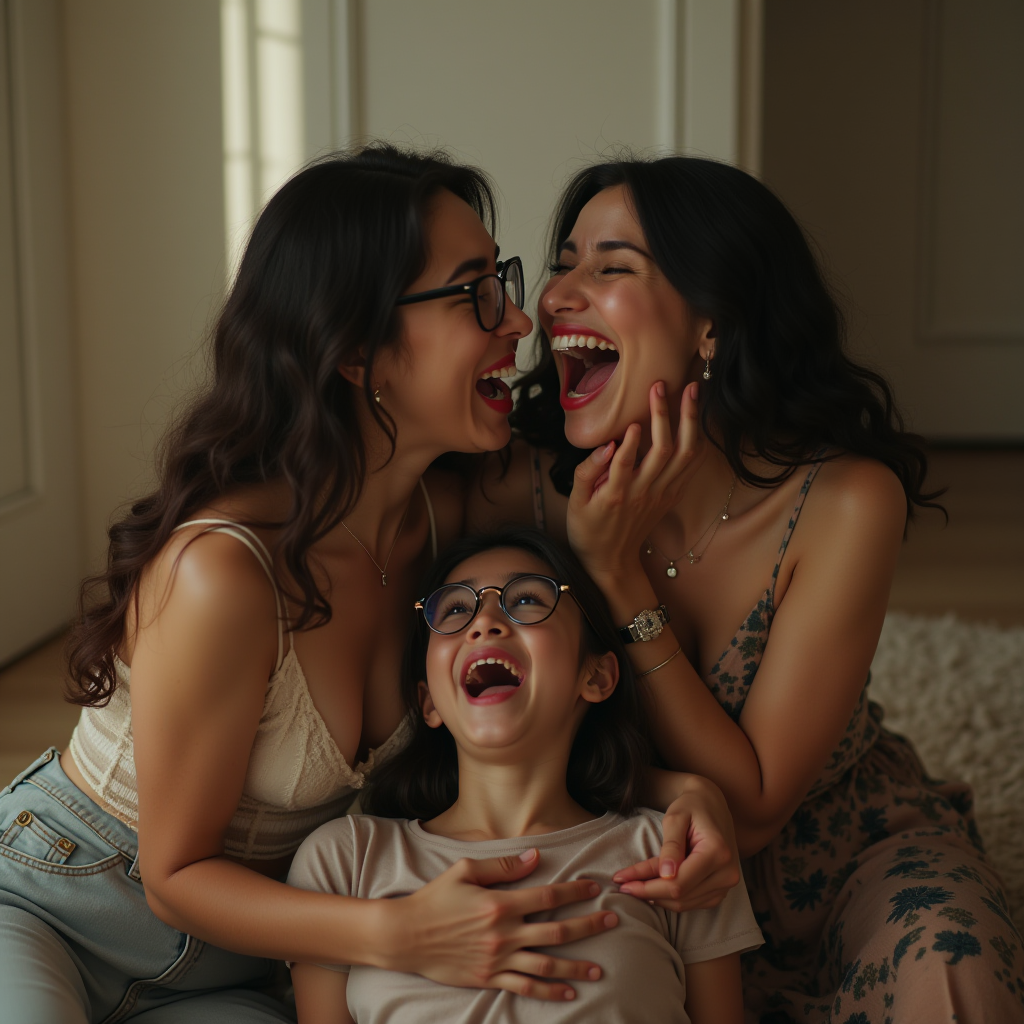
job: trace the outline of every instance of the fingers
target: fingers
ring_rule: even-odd
[[[685,387],[681,404],[680,419],[673,461],[679,468],[692,460],[705,442],[700,428],[698,402],[699,387],[695,382]]]
[[[594,962],[565,959],[527,950],[523,950],[508,958],[508,970],[543,978],[559,979],[563,981],[595,981],[601,978],[603,970]]]
[[[617,914],[607,911],[599,911],[585,916],[524,925],[516,934],[516,944],[520,947],[543,947],[556,946],[601,934],[617,926],[618,922]]]
[[[594,450],[589,457],[578,465],[575,471],[573,491],[570,500],[579,499],[585,503],[589,500],[600,483],[606,479],[609,463],[616,449],[616,443],[614,441]]]
[[[559,883],[519,890],[508,895],[513,897],[510,908],[516,915],[524,917],[528,915],[557,908],[569,904],[594,898],[600,894],[600,886],[592,880],[583,879],[578,881]]]
[[[561,983],[548,983],[522,974],[511,972],[502,972],[490,977],[487,987],[508,991],[514,994],[545,1001],[562,1002],[574,1000],[576,995],[574,990],[569,986]]]
[[[477,860],[465,858],[459,861],[449,870],[466,881],[481,886],[487,886],[499,883],[515,881],[525,877],[533,871],[539,862],[539,852],[535,849],[531,849],[518,856],[507,856]]]
[[[633,881],[644,881],[659,877],[660,857],[653,857],[647,860],[640,862],[618,872],[613,877],[613,882],[621,885]]]

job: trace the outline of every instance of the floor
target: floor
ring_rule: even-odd
[[[988,621],[1003,625],[1024,625],[1024,451],[977,451],[945,450],[932,453],[929,484],[950,488],[943,500],[951,517],[947,527],[938,513],[924,514],[912,527],[901,556],[891,594],[890,608],[935,616],[951,611],[966,621]],[[64,748],[77,719],[78,709],[62,701],[62,638],[56,638],[0,673],[0,786],[51,744]]]

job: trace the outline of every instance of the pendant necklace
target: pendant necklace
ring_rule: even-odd
[[[387,587],[387,567],[395,547],[404,527],[412,503],[411,499],[404,513],[394,540],[386,558],[383,567],[378,563],[366,546],[352,530],[348,526],[342,519],[342,524],[349,533],[364,551],[381,575],[381,583],[382,587]]]
[[[697,564],[708,550],[722,522],[729,519],[729,507],[737,481],[734,476],[727,496],[724,505],[694,544],[686,553],[686,557],[690,565]],[[668,563],[665,573],[667,577],[674,578],[679,574],[675,564],[680,558],[670,558],[648,539],[646,553],[651,554],[656,551]],[[699,553],[694,553],[709,532],[711,535]]]

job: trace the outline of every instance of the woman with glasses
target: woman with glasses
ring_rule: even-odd
[[[975,828],[969,787],[930,780],[908,741],[885,730],[865,688],[904,531],[915,510],[939,507],[925,487],[926,460],[916,437],[905,432],[886,381],[845,354],[842,319],[800,227],[768,188],[736,168],[702,159],[676,158],[601,163],[577,173],[561,197],[552,234],[550,277],[540,299],[543,359],[525,380],[513,424],[519,436],[506,472],[495,458],[470,509],[470,524],[533,519],[570,543],[606,595],[617,624],[629,628],[631,661],[645,679],[656,748],[666,766],[707,776],[721,787],[734,814],[747,884],[767,943],[744,958],[744,982],[749,1020],[860,1023],[912,1020],[1006,1021],[1024,1019],[1024,945]],[[646,898],[671,896],[673,882],[638,873],[627,888]],[[690,443],[699,422],[704,441]]]
[[[403,674],[403,697],[412,722],[410,743],[377,771],[367,807],[376,816],[355,815],[326,824],[309,837],[295,856],[288,882],[308,891],[396,901],[409,897],[463,858],[496,857],[539,864],[533,878],[552,883],[581,880],[590,886],[586,907],[618,921],[615,932],[578,941],[574,950],[599,962],[605,950],[607,967],[591,984],[565,990],[563,1005],[523,1004],[510,991],[453,989],[411,974],[352,964],[343,956],[291,965],[300,1024],[361,1024],[372,1021],[512,1024],[516,1021],[742,1024],[739,953],[762,942],[743,886],[735,887],[718,909],[679,914],[620,893],[614,877],[623,858],[639,861],[658,856],[662,841],[662,814],[639,809],[649,758],[646,722],[628,657],[601,594],[569,552],[537,531],[520,529],[465,540],[451,548],[429,572]],[[558,929],[571,907],[535,915],[531,924],[533,957],[557,956]],[[522,953],[521,970],[546,975],[554,963],[529,963]]]
[[[0,989],[5,1023],[280,1021],[286,1011],[268,992],[275,959],[340,957],[420,974],[456,985],[489,985],[554,1000],[597,965],[574,957],[555,957],[548,980],[534,979],[525,916],[553,904],[572,907],[587,895],[579,882],[524,889],[514,897],[483,886],[522,879],[536,866],[492,859],[446,874],[405,902],[366,901],[299,893],[281,882],[294,851],[309,832],[345,811],[381,762],[405,742],[397,646],[381,624],[406,621],[416,580],[439,547],[460,533],[463,505],[460,481],[430,466],[443,453],[499,450],[508,440],[516,341],[528,332],[519,261],[497,259],[491,189],[481,174],[438,155],[420,156],[377,145],[312,165],[280,188],[258,219],[214,333],[212,381],[166,437],[158,485],[111,527],[107,569],[86,583],[69,650],[71,693],[83,712],[67,751],[47,751],[0,793]],[[693,841],[689,898],[707,902],[738,876],[727,845],[728,813],[713,787],[683,778],[685,798],[665,826],[673,842]],[[606,930],[605,915],[582,910],[563,923],[564,942]],[[664,807],[675,793],[663,778],[650,797]]]

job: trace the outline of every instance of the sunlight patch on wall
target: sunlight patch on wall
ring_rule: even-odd
[[[224,152],[225,226],[228,281],[234,278],[253,220],[271,194],[304,163],[306,150],[305,135],[302,0],[221,0],[222,58],[222,88]]]

